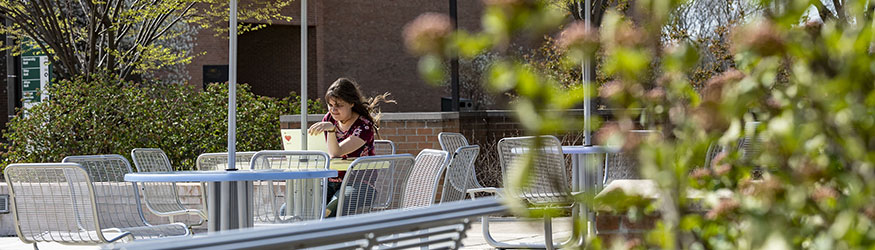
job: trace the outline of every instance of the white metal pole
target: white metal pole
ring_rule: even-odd
[[[591,133],[591,122],[590,115],[591,117],[590,78],[591,80],[590,71],[590,59],[589,55],[585,55],[582,65],[582,77],[584,96],[584,146],[592,146]],[[589,31],[591,24],[591,4],[590,0],[584,0],[584,13],[585,29]]]
[[[228,160],[227,170],[236,170],[236,114],[236,92],[237,70],[237,0],[230,0],[229,7],[230,11],[229,26],[229,68],[228,119],[228,136],[227,140]]]
[[[301,147],[303,150],[307,150],[307,116],[308,112],[307,79],[307,25],[307,0],[301,0],[300,34],[301,44],[300,55],[301,53],[301,81],[300,79],[301,85],[300,114],[301,134],[302,132]]]
[[[584,59],[582,65],[582,78],[584,93],[584,146],[592,146],[591,117],[591,101],[590,80],[592,79],[590,74],[591,60],[590,55],[584,55]],[[590,166],[592,154],[587,154],[578,159],[578,165],[582,163],[583,171],[578,170],[578,174],[583,173],[585,175],[578,178],[583,179],[584,191],[595,193],[595,188],[598,177],[594,170],[595,166]],[[594,235],[595,218],[594,213],[591,213],[586,206],[582,206],[584,216],[587,216],[586,239]],[[584,19],[586,32],[588,35],[592,25],[591,14],[591,0],[584,0]],[[582,236],[580,240],[584,240]]]

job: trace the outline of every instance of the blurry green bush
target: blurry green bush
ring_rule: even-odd
[[[203,91],[197,91],[189,85],[169,84],[141,84],[128,82],[120,83],[112,77],[93,77],[90,82],[81,79],[65,80],[51,85],[48,90],[51,99],[22,112],[8,123],[8,128],[4,135],[6,140],[3,166],[13,163],[42,162],[59,162],[67,155],[118,154],[128,157],[131,150],[138,147],[161,148],[167,153],[174,167],[181,169],[192,169],[197,156],[204,152],[227,152],[227,103],[228,85],[224,83],[211,84]],[[300,97],[294,93],[283,99],[254,95],[247,84],[239,84],[237,88],[237,151],[281,149],[279,115],[300,113],[299,102]],[[324,113],[326,108],[317,101],[310,100],[308,106],[311,113]]]

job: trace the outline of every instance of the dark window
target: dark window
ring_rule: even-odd
[[[203,65],[203,86],[205,90],[208,84],[213,83],[223,83],[228,81],[229,77],[229,72],[228,65]]]

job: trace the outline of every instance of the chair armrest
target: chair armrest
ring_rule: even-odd
[[[614,180],[596,195],[596,199],[602,197],[612,192],[621,191],[627,195],[632,195],[642,197],[648,199],[657,199],[661,196],[659,192],[658,186],[655,181],[647,179],[623,179],[621,180]]]
[[[501,195],[502,188],[486,187],[484,188],[477,188],[467,189],[466,192],[472,199],[476,198],[475,194],[480,193],[490,193],[499,196]]]

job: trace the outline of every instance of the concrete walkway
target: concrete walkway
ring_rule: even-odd
[[[505,219],[498,219],[501,221],[496,221],[490,220],[490,231],[494,239],[502,242],[506,241],[512,243],[535,243],[544,241],[543,230],[543,223],[539,220],[534,220],[529,222],[513,221]],[[475,221],[466,233],[467,237],[463,241],[463,245],[462,249],[495,249],[487,244],[483,236],[481,223]],[[554,242],[560,242],[568,238],[571,232],[571,219],[567,217],[563,218],[558,218],[553,220],[553,236]]]
[[[516,243],[525,242],[539,242],[543,241],[543,225],[538,221],[526,222],[514,221],[510,221],[506,219],[498,219],[501,221],[491,221],[490,225],[492,229],[493,237],[500,241],[508,241]],[[464,245],[462,249],[494,249],[486,243],[482,234],[481,224],[476,222],[471,224],[471,229],[466,233],[467,237],[463,241]],[[570,233],[570,228],[571,222],[570,218],[558,218],[553,221],[554,232],[553,236],[555,241],[560,241],[568,237]],[[23,243],[16,237],[0,237],[0,249],[5,250],[33,250],[32,245]],[[39,249],[50,250],[58,249],[65,250],[91,250],[100,249],[100,246],[90,245],[64,245],[56,243],[38,243]]]

